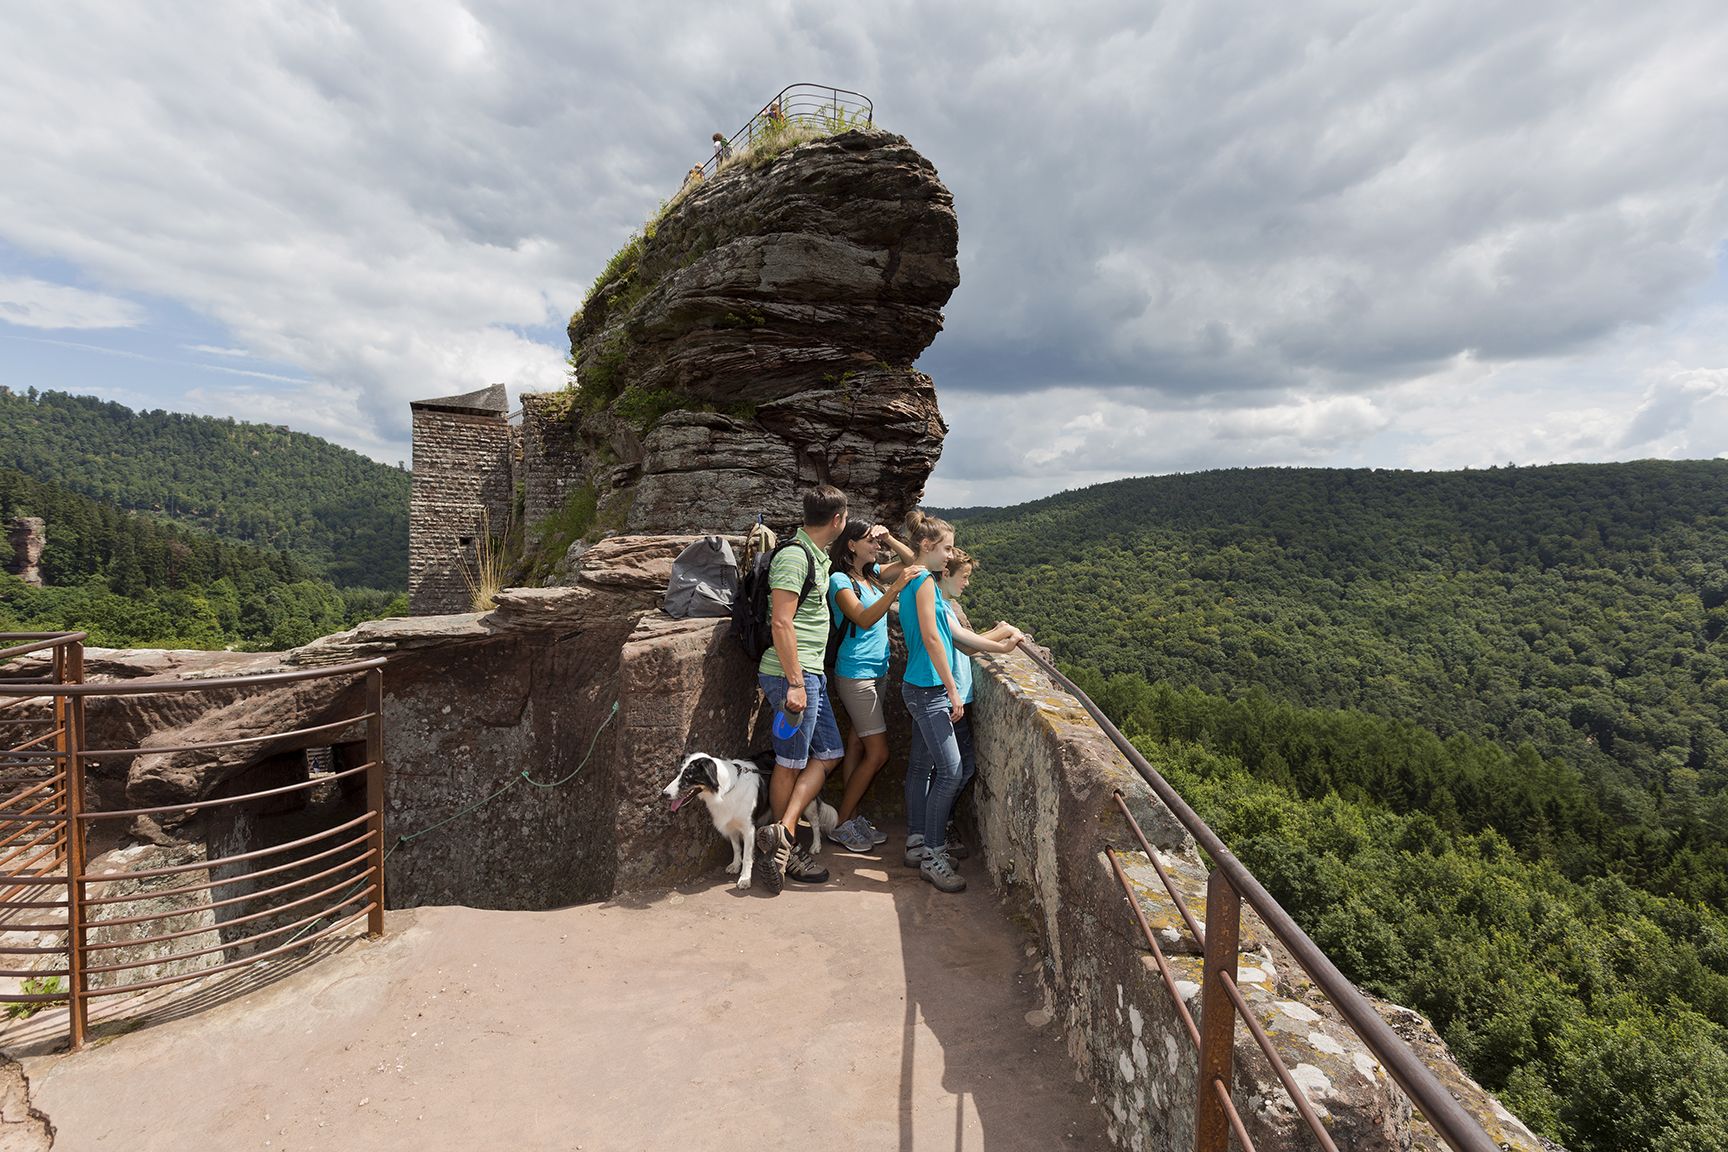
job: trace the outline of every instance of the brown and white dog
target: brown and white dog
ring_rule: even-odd
[[[734,855],[725,872],[738,875],[735,887],[747,890],[751,885],[756,828],[770,821],[768,782],[774,759],[773,752],[760,753],[750,759],[727,759],[700,752],[686,756],[676,777],[662,790],[673,813],[698,795],[706,805],[715,829],[728,839]],[[812,854],[820,851],[823,831],[831,831],[837,825],[837,813],[831,805],[816,798],[803,813],[812,830]]]

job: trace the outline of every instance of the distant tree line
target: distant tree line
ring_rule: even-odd
[[[161,411],[134,412],[120,404],[53,391],[16,393],[0,388],[0,465],[61,486],[101,503],[206,530],[222,538],[298,555],[313,573],[336,584],[406,590],[409,474],[317,438],[276,426]]]
[[[0,576],[0,631],[87,630],[93,643],[104,646],[237,647],[271,650],[296,646],[363,620],[406,613],[406,594],[366,588],[340,589],[315,575],[307,563],[286,552],[227,542],[205,533],[124,511],[9,469],[0,468],[0,523],[28,514],[46,521],[46,544],[40,564],[47,587],[31,588],[12,575]],[[11,545],[0,538],[0,561],[11,561]]]

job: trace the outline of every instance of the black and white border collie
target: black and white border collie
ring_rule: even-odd
[[[676,777],[662,790],[673,813],[699,795],[708,808],[715,829],[729,840],[734,855],[725,872],[738,875],[735,887],[747,890],[751,885],[756,829],[770,820],[768,783],[775,758],[771,751],[758,754],[750,759],[728,759],[698,752],[686,756]],[[831,805],[816,798],[803,813],[812,830],[812,853],[820,852],[823,830],[831,831],[837,825],[837,813]]]

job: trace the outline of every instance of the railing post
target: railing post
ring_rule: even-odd
[[[84,711],[82,697],[62,694],[66,753],[64,764],[67,801],[65,826],[67,840],[66,879],[68,926],[68,999],[71,1049],[77,1050],[84,1044],[88,1022],[84,890],[83,876],[87,868],[84,829],[81,817],[84,810],[83,781],[80,754],[84,737]],[[75,642],[66,646],[65,684],[83,684],[83,646]]]
[[[1226,971],[1234,979],[1238,959],[1240,926],[1240,898],[1221,868],[1214,867],[1208,880],[1205,922],[1205,941],[1200,1028],[1201,1034],[1195,1129],[1195,1152],[1226,1152],[1231,1133],[1228,1114],[1212,1084],[1221,1082],[1227,1094],[1232,1086],[1235,1010],[1222,979]]]
[[[368,933],[376,938],[384,933],[385,867],[385,833],[384,829],[385,783],[383,720],[383,669],[373,668],[367,672],[367,709],[371,714],[367,728],[366,751],[368,767],[365,777],[367,801],[371,817],[369,826],[373,832],[372,863],[375,870],[373,885],[373,906],[369,914]]]

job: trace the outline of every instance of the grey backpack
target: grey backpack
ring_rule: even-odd
[[[731,616],[738,591],[739,576],[736,558],[731,545],[720,536],[707,536],[686,546],[675,559],[663,603],[663,611],[675,618],[722,618]]]

